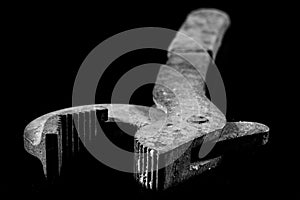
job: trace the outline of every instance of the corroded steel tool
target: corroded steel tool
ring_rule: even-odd
[[[161,65],[153,91],[153,99],[156,109],[137,105],[108,104],[90,105],[70,108],[47,114],[31,122],[26,128],[24,133],[25,147],[28,152],[38,157],[43,164],[45,174],[50,180],[55,176],[59,176],[60,172],[68,158],[74,155],[91,142],[97,140],[97,135],[101,134],[97,121],[99,121],[101,127],[116,121],[135,126],[137,130],[131,130],[130,135],[135,135],[131,143],[134,150],[134,176],[137,182],[147,189],[158,190],[168,188],[217,166],[226,152],[244,147],[252,147],[267,144],[269,133],[269,128],[262,124],[251,122],[227,122],[223,112],[206,97],[205,82],[208,68],[213,63],[225,32],[231,22],[225,12],[213,9],[201,9],[190,13],[168,48],[168,60],[166,65]],[[122,132],[116,133],[108,129],[107,136],[125,138],[123,142],[128,143],[127,138]],[[201,151],[206,146],[215,146],[208,155],[202,158]]]

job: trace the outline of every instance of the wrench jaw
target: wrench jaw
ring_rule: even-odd
[[[222,161],[228,157],[233,157],[239,155],[243,156],[252,151],[266,144],[267,144],[269,135],[269,128],[265,125],[253,122],[227,122],[224,128],[215,131],[206,135],[197,138],[167,152],[159,154],[159,167],[158,172],[154,172],[154,177],[156,177],[154,187],[149,187],[152,179],[143,179],[147,174],[142,171],[138,171],[135,174],[135,178],[145,190],[149,190],[162,191],[167,190],[188,181],[191,178],[207,172],[215,168],[222,167]],[[146,162],[139,162],[142,160],[136,159],[140,164],[135,165],[142,167],[139,169],[148,169],[146,159],[147,155],[141,156],[140,146],[136,140],[136,152],[139,157]],[[204,157],[199,157],[199,152],[207,147],[210,148],[210,152]],[[146,180],[150,180],[150,184],[146,181]],[[146,147],[141,149],[147,149]]]
[[[34,120],[28,124],[25,128],[23,136],[24,142],[24,147],[27,152],[32,155],[36,157],[42,162],[43,169],[44,174],[47,179],[53,179],[50,177],[48,177],[48,173],[49,169],[53,171],[52,161],[48,165],[47,153],[49,156],[50,152],[49,149],[52,149],[52,153],[55,148],[57,152],[58,166],[58,172],[60,172],[63,158],[63,151],[71,151],[71,148],[66,149],[62,150],[62,145],[67,143],[72,144],[71,141],[74,143],[77,142],[71,140],[75,138],[70,137],[66,143],[65,137],[70,135],[78,137],[78,146],[81,144],[79,139],[79,135],[75,134],[69,134],[74,130],[79,127],[72,127],[73,116],[80,114],[97,111],[100,121],[106,121],[108,118],[108,113],[107,104],[103,104],[103,106],[95,105],[89,105],[69,108],[52,112],[44,115]],[[51,137],[52,138],[56,137],[57,142],[53,147],[52,143],[46,141],[54,141],[55,139],[47,139]],[[62,128],[67,124],[63,123],[68,122],[69,129]],[[63,119],[69,119],[67,120],[61,120]]]
[[[47,114],[36,119],[26,126],[23,137],[24,137],[24,147],[27,152],[32,155],[38,158],[41,162],[43,166],[43,171],[46,178],[47,178],[46,152],[46,135],[49,134],[59,134],[59,119],[56,115],[52,116]]]

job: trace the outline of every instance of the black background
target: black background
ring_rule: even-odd
[[[12,160],[7,165],[12,172],[4,173],[8,175],[7,188],[19,191],[49,193],[49,189],[43,186],[43,177],[41,165],[37,159],[23,150],[23,131],[26,125],[36,118],[46,113],[72,106],[72,91],[77,72],[81,64],[90,51],[105,39],[118,33],[132,28],[153,26],[178,30],[188,13],[198,8],[209,7],[221,9],[228,13],[231,19],[231,25],[226,33],[216,59],[216,63],[222,75],[226,90],[227,100],[227,121],[248,121],[259,122],[267,125],[271,128],[269,145],[253,158],[246,162],[238,162],[230,167],[222,169],[206,178],[193,180],[189,186],[180,193],[185,193],[189,187],[189,194],[199,196],[208,195],[253,195],[274,193],[282,191],[282,179],[285,175],[278,162],[283,156],[276,147],[280,145],[279,126],[275,121],[281,108],[276,104],[283,98],[277,95],[278,91],[285,90],[279,80],[283,64],[281,53],[285,51],[283,47],[279,47],[278,40],[281,34],[278,24],[284,23],[278,11],[282,9],[281,5],[264,6],[260,4],[235,3],[223,5],[210,3],[168,4],[150,2],[128,3],[124,4],[114,3],[107,5],[102,4],[94,5],[71,4],[67,5],[15,5],[11,7],[11,11],[5,15],[7,28],[3,31],[8,34],[4,39],[10,44],[7,48],[8,55],[5,59],[9,60],[4,77],[9,101],[18,104],[12,108],[14,112],[21,113],[13,115],[13,125],[9,127],[15,141],[7,154]],[[90,184],[83,183],[79,179],[77,184],[82,184],[82,190],[73,190],[66,185],[65,193],[70,193],[107,194],[135,197],[135,190],[108,180],[122,175],[109,169],[103,171],[101,181],[88,176],[85,181],[90,180],[93,189],[88,190]],[[123,60],[128,66],[150,62],[159,62],[164,63],[166,57],[161,52],[150,50],[145,50],[133,53]],[[151,102],[141,102],[138,98],[131,102],[150,106]],[[142,91],[147,96],[151,97],[151,87]],[[116,69],[110,76],[117,77],[118,73]],[[104,99],[96,99],[98,103],[104,103]],[[56,194],[54,188],[51,193]]]

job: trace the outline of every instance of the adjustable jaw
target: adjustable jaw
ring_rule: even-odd
[[[192,177],[203,173],[216,167],[219,166],[224,156],[229,155],[231,156],[235,154],[239,153],[243,150],[250,151],[267,143],[269,135],[269,128],[266,126],[261,124],[249,122],[228,122],[223,129],[220,129],[203,136],[195,138],[169,151],[160,153],[150,148],[145,147],[136,141],[135,150],[136,154],[135,179],[145,188],[153,190],[164,190],[186,181]],[[203,158],[203,152],[205,155]]]

